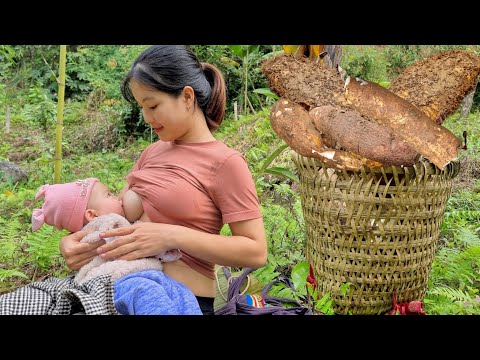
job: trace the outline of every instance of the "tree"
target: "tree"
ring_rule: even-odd
[[[55,164],[54,183],[60,183],[61,170],[62,150],[62,141],[63,119],[64,100],[65,90],[65,79],[66,57],[66,45],[60,45],[60,53],[59,70],[58,87],[57,110],[56,142],[55,155]]]

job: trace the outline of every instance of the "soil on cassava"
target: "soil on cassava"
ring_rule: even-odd
[[[310,110],[315,107],[329,105],[339,107],[338,97],[343,97],[344,89],[344,82],[336,70],[317,63],[306,57],[300,57],[290,54],[282,54],[266,60],[262,65],[262,71],[268,80],[269,84],[271,90],[281,97],[298,104],[302,105],[306,110]]]
[[[477,82],[477,78],[480,73],[480,57],[465,51],[459,50],[453,50],[436,54],[428,58],[415,63],[404,70],[392,83],[389,90],[406,100],[417,107],[438,124],[442,124],[443,120],[452,114],[458,109],[466,95],[473,90]]]

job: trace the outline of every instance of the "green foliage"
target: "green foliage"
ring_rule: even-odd
[[[15,286],[15,280],[19,278],[28,279],[27,275],[23,272],[19,270],[24,267],[25,260],[22,256],[22,248],[24,243],[23,238],[20,234],[23,226],[17,219],[9,220],[0,216],[0,294],[4,291],[2,289],[8,289]]]
[[[388,80],[387,75],[386,63],[383,57],[383,52],[378,48],[371,46],[350,46],[344,45],[342,48],[342,56],[341,67],[346,71],[348,75],[358,77],[368,81],[377,82]]]
[[[225,79],[227,91],[227,113],[233,113],[234,109],[234,102],[238,102],[238,109],[244,109],[245,91],[245,76],[247,76],[247,95],[254,89],[268,87],[266,79],[261,72],[260,68],[260,64],[266,56],[272,52],[275,46],[265,45],[217,45],[213,46],[199,45],[192,45],[191,47],[201,61],[211,63],[218,67],[223,74]],[[255,92],[252,96],[248,96],[251,103],[255,110],[259,109],[264,105],[261,99]],[[250,50],[247,58],[245,50],[248,46]],[[247,67],[245,67],[245,60],[247,60]]]
[[[67,52],[68,59],[66,68],[68,73],[67,80],[67,88],[70,89],[72,95],[80,95],[92,91],[97,93],[107,99],[120,98],[120,85],[123,78],[126,75],[135,59],[146,46],[144,45],[129,46],[119,45],[96,45],[92,46],[80,46],[74,51]]]
[[[14,261],[15,257],[19,255],[21,248],[21,242],[18,238],[18,234],[22,226],[19,221],[15,219],[8,221],[0,216],[0,263]]]
[[[386,67],[389,78],[394,79],[402,72],[404,68],[412,64],[419,59],[420,45],[392,45],[386,47],[385,55]]]
[[[17,45],[12,47],[15,53],[15,66],[11,67],[9,72],[4,76],[11,82],[16,73],[21,74],[21,78],[16,82],[16,86],[20,89],[29,89],[32,84],[42,84],[44,89],[48,90],[50,95],[55,96],[58,89],[58,85],[56,79],[56,74],[58,71],[58,45]]]
[[[28,102],[24,107],[21,116],[32,125],[39,124],[45,132],[55,124],[56,124],[56,103],[46,89],[42,87],[42,84],[38,83],[29,89],[28,98]]]
[[[69,232],[65,230],[60,231],[51,226],[45,225],[38,230],[29,233],[25,240],[29,247],[26,251],[30,254],[29,258],[40,270],[45,271],[54,266],[64,262],[59,250],[59,243],[61,238]]]
[[[258,281],[263,284],[268,284],[280,275],[281,275],[272,264],[268,263],[266,265],[254,271],[253,270],[253,274]]]
[[[35,194],[35,190],[29,189],[26,188],[27,184],[21,185],[17,188],[15,185],[13,186],[8,183],[4,183],[0,182],[0,217],[11,219],[8,221],[19,221],[21,224],[30,223],[31,211],[30,206]]]
[[[291,171],[287,168],[283,167],[269,167],[272,162],[280,155],[280,153],[288,147],[288,145],[284,143],[274,150],[267,158],[263,163],[261,167],[253,174],[256,183],[262,175],[266,174],[270,174],[282,177],[284,177],[293,181],[299,182],[299,178]]]
[[[304,260],[304,255],[305,237],[303,215],[301,208],[300,199],[295,200],[293,204],[281,205],[273,203],[273,201],[265,201],[261,206],[267,236],[268,252],[268,263],[272,264],[275,268],[283,273],[289,273],[292,265]]]
[[[445,120],[442,125],[454,133],[458,138],[463,139],[463,132],[467,131],[467,150],[460,150],[459,157],[464,158],[468,157],[474,160],[480,160],[480,112],[471,112],[467,118],[459,119],[459,114],[454,114]]]
[[[456,243],[461,243],[462,240],[469,239],[468,233],[480,234],[480,228],[478,225],[480,221],[480,193],[474,193],[464,190],[453,193],[448,200],[447,207],[444,215],[444,219],[441,228],[441,235],[453,244]]]
[[[11,289],[15,289],[15,281],[19,279],[22,279],[27,280],[28,276],[22,272],[18,270],[14,269],[8,269],[0,268],[0,296],[2,292],[7,292]]]
[[[18,277],[26,279],[28,279],[28,277],[23,273],[17,270],[12,269],[8,270],[9,269],[1,269],[0,267],[0,285],[5,284],[8,279],[16,277],[18,278]],[[10,284],[9,284],[10,286],[12,285]]]
[[[303,262],[300,262],[294,266],[291,272],[291,277],[294,287],[297,291],[302,291],[306,289],[307,283],[307,278],[309,275],[310,268],[308,263],[305,261],[301,261]]]
[[[477,299],[480,288],[480,237],[468,229],[459,229],[453,241],[447,246],[442,247],[438,252],[433,262],[429,280],[429,287],[425,298],[426,312],[432,314],[438,314],[451,313],[455,314],[468,313],[473,313],[480,314],[480,303]]]
[[[13,47],[8,45],[0,45],[0,70],[4,71],[8,68],[15,64],[16,53]]]

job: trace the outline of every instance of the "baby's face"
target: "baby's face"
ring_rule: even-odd
[[[97,181],[92,188],[90,198],[87,205],[87,208],[95,210],[98,216],[107,214],[111,213],[115,213],[125,217],[125,214],[122,205],[122,201],[112,194],[105,185]]]

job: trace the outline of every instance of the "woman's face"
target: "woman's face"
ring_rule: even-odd
[[[135,99],[142,109],[145,121],[149,124],[162,141],[167,141],[180,140],[187,135],[192,126],[191,122],[192,118],[188,110],[189,101],[184,97],[182,93],[179,97],[175,97],[167,93],[163,92],[147,87],[132,79],[130,83],[130,88]]]

